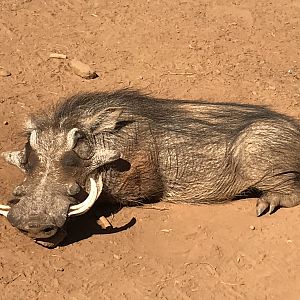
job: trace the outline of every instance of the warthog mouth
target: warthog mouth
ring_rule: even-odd
[[[55,235],[49,238],[42,239],[34,239],[34,241],[38,244],[43,246],[47,248],[54,248],[60,244],[65,238],[67,235],[67,233],[65,229],[64,228],[60,228],[56,233]]]
[[[90,178],[90,190],[87,198],[82,202],[78,204],[70,206],[67,216],[72,217],[78,216],[83,214],[90,210],[102,192],[103,184],[101,176],[100,176],[97,182],[92,178]],[[67,231],[63,228],[59,228],[56,233],[52,236],[48,238],[33,238],[37,243],[45,247],[49,248],[53,248],[57,246],[67,235]],[[0,205],[0,215],[7,217],[10,211],[11,207],[7,205]]]

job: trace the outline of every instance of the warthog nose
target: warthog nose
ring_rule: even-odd
[[[25,225],[24,224],[23,228],[19,228],[21,231],[34,238],[47,238],[53,236],[57,232],[58,228],[56,225],[52,224],[42,224],[38,222],[34,221],[30,221]]]

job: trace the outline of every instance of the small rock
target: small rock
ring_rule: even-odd
[[[168,233],[172,231],[172,229],[162,229],[161,232],[163,232]]]
[[[49,56],[49,58],[65,59],[68,57],[64,54],[58,53],[51,53]]]
[[[93,79],[98,77],[98,76],[94,70],[88,65],[77,60],[74,59],[70,61],[70,66],[73,70],[75,74],[83,78],[88,79]]]
[[[117,255],[118,254],[113,254],[113,257],[118,260],[121,260],[121,256]]]
[[[0,69],[0,77],[6,77],[11,76],[11,73],[8,71],[4,69]]]
[[[4,125],[8,125],[9,124],[8,121],[4,121],[3,123]]]
[[[250,226],[249,228],[252,230],[255,230],[255,226],[251,225]]]
[[[100,216],[99,220],[96,222],[104,229],[111,230],[113,227],[106,217],[102,216]]]

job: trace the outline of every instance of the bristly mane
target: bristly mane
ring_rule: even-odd
[[[197,129],[204,133],[208,129],[211,134],[224,134],[240,130],[239,124],[247,125],[258,119],[264,119],[281,117],[290,121],[292,119],[274,112],[262,106],[233,103],[215,102],[184,100],[173,100],[152,98],[148,95],[135,90],[125,89],[112,92],[90,93],[85,93],[72,96],[61,102],[60,102],[47,112],[32,117],[33,122],[39,130],[43,130],[47,128],[66,130],[76,127],[80,128],[83,120],[101,111],[111,107],[117,107],[122,109],[129,116],[146,119],[158,128],[179,132],[183,134],[193,135],[198,135]]]

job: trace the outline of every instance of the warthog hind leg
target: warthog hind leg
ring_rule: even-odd
[[[262,197],[257,200],[256,208],[256,212],[257,216],[260,216],[268,209],[269,214],[273,213],[277,208],[282,207],[292,207],[300,204],[300,189],[299,191],[295,191],[289,194],[280,193],[272,192],[268,192],[262,196]]]

